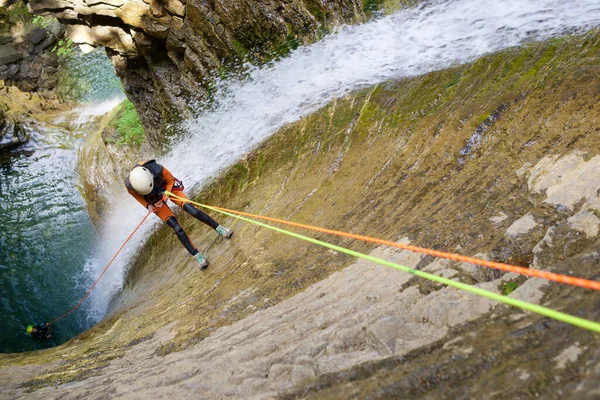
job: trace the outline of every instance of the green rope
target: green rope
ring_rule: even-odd
[[[406,272],[417,276],[449,286],[457,288],[487,298],[533,312],[595,332],[600,333],[600,324],[589,320],[577,317],[557,311],[538,305],[509,297],[473,286],[421,271],[365,254],[305,236],[250,219],[223,211],[217,209],[210,206],[190,201],[192,203],[197,205],[237,219],[241,220],[297,238],[318,245],[343,253],[370,261]]]

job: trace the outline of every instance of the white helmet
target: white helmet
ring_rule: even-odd
[[[153,175],[147,168],[143,167],[136,167],[132,169],[129,175],[129,178],[131,185],[135,191],[141,195],[147,195],[152,191],[154,182]]]

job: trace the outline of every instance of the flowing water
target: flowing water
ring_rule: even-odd
[[[533,40],[541,40],[567,33],[580,33],[600,25],[600,2],[596,0],[563,1],[553,0],[497,0],[493,2],[478,0],[457,0],[453,1],[431,1],[419,7],[402,11],[359,26],[342,27],[334,34],[311,46],[295,50],[286,58],[272,65],[259,68],[250,66],[249,76],[243,81],[221,82],[212,108],[196,119],[186,122],[188,135],[173,146],[172,151],[160,160],[193,191],[284,125],[295,121],[347,92],[388,80],[417,75],[473,60],[482,55]],[[97,252],[88,261],[91,277],[95,277],[144,215],[144,210],[124,190],[115,197],[119,205],[106,221]],[[103,279],[92,296],[88,316],[97,321],[106,311],[111,297],[121,288],[125,268],[151,230],[158,225],[154,217],[134,239]]]
[[[61,343],[95,323],[85,309],[90,306],[84,303],[84,312],[76,313],[60,323],[60,329],[55,329],[51,340],[44,342],[34,340],[24,332],[27,325],[47,321],[62,314],[75,305],[88,288],[93,274],[95,247],[97,239],[84,202],[78,190],[77,151],[85,133],[78,125],[115,107],[123,97],[122,91],[114,90],[114,82],[119,83],[106,56],[101,57],[97,54],[82,61],[93,66],[88,70],[81,68],[80,73],[97,79],[100,71],[104,78],[100,86],[89,85],[88,98],[98,101],[113,96],[112,101],[83,106],[71,112],[59,115],[49,124],[36,123],[28,128],[32,136],[27,144],[15,150],[0,154],[0,317],[0,352],[17,352],[52,346]],[[113,80],[112,89],[105,81]]]
[[[249,76],[241,81],[221,82],[212,108],[196,119],[187,121],[187,136],[173,146],[172,151],[160,160],[193,191],[286,124],[293,122],[323,106],[333,99],[350,91],[389,80],[417,75],[471,61],[484,54],[519,45],[527,41],[542,40],[558,35],[582,33],[600,25],[600,2],[596,0],[563,1],[559,0],[496,0],[492,2],[477,0],[458,0],[454,1],[432,1],[359,26],[346,26],[316,44],[295,50],[286,58],[272,65],[260,68],[250,66]],[[128,194],[122,193],[116,198],[121,206],[106,221],[105,230],[111,233],[102,236],[99,258],[105,260],[110,257],[144,215],[144,211]],[[127,252],[110,271],[91,300],[97,319],[106,312],[109,300],[122,286],[124,270],[139,245],[158,222],[153,218],[129,245]]]

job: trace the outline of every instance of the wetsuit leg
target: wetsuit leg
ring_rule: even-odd
[[[197,255],[198,251],[193,244],[177,220],[173,215],[166,220],[167,225],[172,228],[180,241],[183,245],[188,251],[192,255]]]
[[[220,225],[208,215],[200,210],[196,208],[190,203],[183,204],[183,209],[190,214],[202,222],[208,225],[214,229],[215,229]]]

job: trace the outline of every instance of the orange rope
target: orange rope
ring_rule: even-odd
[[[600,290],[600,282],[544,271],[491,261],[425,248],[374,238],[367,236],[332,230],[278,219],[250,214],[218,207],[213,208],[240,215],[249,216],[256,218],[288,225],[334,235],[388,246],[410,251],[426,254],[431,256],[469,263],[496,269],[549,280],[590,289]]]
[[[116,258],[126,244],[137,231],[149,216],[151,212],[148,212],[141,222],[138,225],[121,246],[109,262],[96,280],[91,286],[86,293],[81,299],[78,304],[66,313],[47,324],[51,325],[60,320],[64,318],[79,308],[84,301],[90,294],[93,289]]]
[[[559,274],[491,261],[430,249],[409,245],[394,242],[362,235],[322,228],[309,225],[263,216],[213,206],[205,206],[211,208],[232,213],[301,228],[334,235],[388,246],[410,251],[422,253],[435,257],[450,259],[455,261],[464,262],[501,270],[544,279],[595,290],[600,290],[600,282]],[[169,196],[177,197],[176,195],[169,194]],[[184,201],[184,198],[177,198]],[[205,205],[194,203],[203,206]]]

